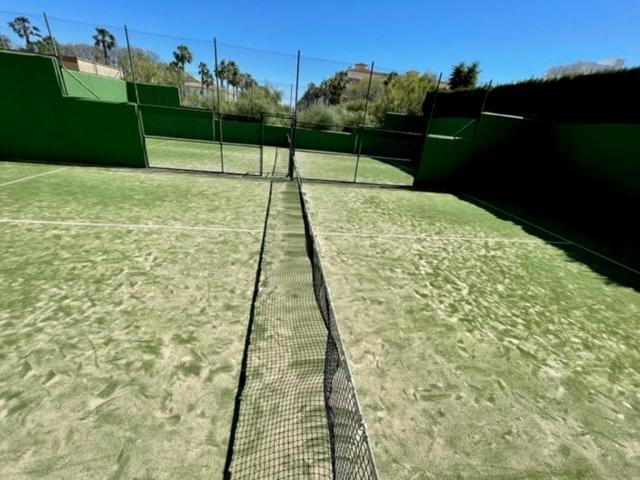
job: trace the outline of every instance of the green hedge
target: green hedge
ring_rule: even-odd
[[[136,167],[146,167],[146,156],[136,108],[134,104],[106,102],[62,96],[62,78],[56,60],[49,57],[11,52],[0,52],[0,91],[11,93],[0,95],[0,157],[7,159],[43,161],[53,163],[79,163]]]
[[[571,122],[628,123],[640,123],[640,97],[636,94],[640,83],[640,68],[569,77],[551,80],[535,80],[494,87],[488,95],[485,111],[497,113],[523,116],[529,118]],[[484,88],[449,92],[439,92],[436,99],[435,116],[442,117],[476,117],[481,109],[485,92]],[[422,111],[430,112],[435,96],[433,92],[426,96]]]

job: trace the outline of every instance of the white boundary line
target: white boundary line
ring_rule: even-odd
[[[56,220],[22,219],[0,218],[0,223],[11,224],[23,224],[65,226],[111,228],[146,229],[201,231],[208,231],[250,233],[261,233],[260,229],[237,228],[218,226],[202,226],[147,224],[133,224],[98,222],[87,222]],[[573,244],[568,241],[546,241],[539,239],[532,239],[467,237],[423,235],[383,234],[353,233],[347,232],[316,232],[315,236],[334,236],[357,237],[384,238],[421,239],[427,240],[442,241],[485,242],[522,243],[534,243]],[[305,232],[281,230],[272,233],[280,234],[303,235]]]
[[[90,222],[64,221],[35,220],[33,219],[18,219],[0,218],[0,223],[17,224],[52,225],[86,227],[119,228],[138,229],[152,229],[175,230],[202,231],[230,232],[251,233],[261,233],[261,230],[257,229],[232,228],[219,226],[198,226],[176,225],[144,224],[130,224],[112,223]]]
[[[545,241],[541,239],[527,239],[491,237],[471,237],[449,236],[441,236],[425,234],[418,234],[414,235],[404,234],[379,234],[339,232],[321,232],[315,232],[315,236],[342,236],[361,237],[384,238],[396,238],[419,239],[432,240],[455,241],[482,242],[526,243],[542,243],[565,244],[569,244],[572,242],[564,241]]]
[[[8,186],[9,185],[28,180],[38,177],[55,173],[66,169],[70,167],[61,167],[63,168],[58,168],[56,169],[25,177],[14,180],[0,184],[0,187]]]
[[[461,193],[464,195],[495,210],[499,211],[531,226],[562,240],[567,243],[582,249],[592,254],[619,266],[640,276],[640,271],[626,265],[609,257],[591,249],[568,239],[562,236],[540,226],[534,223],[524,219],[514,214],[495,206],[472,195],[465,193]]]

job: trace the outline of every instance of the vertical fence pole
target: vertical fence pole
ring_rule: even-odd
[[[142,142],[146,167],[149,167],[148,152],[146,146],[146,137],[144,129],[144,125],[142,109],[140,103],[140,99],[135,71],[127,26],[124,25],[125,36],[132,79],[134,85],[135,101],[137,108],[137,115],[139,127],[142,134]]]
[[[488,98],[490,92],[492,87],[492,80],[491,80],[488,85],[486,89],[478,116],[472,138],[475,138],[477,133],[482,115],[484,112]]]
[[[49,21],[46,12],[43,12],[43,15],[50,40],[52,44],[53,52],[53,54],[57,57],[59,61],[61,66],[62,66],[62,59],[60,54],[58,50],[56,41],[53,35],[51,30]]]
[[[132,55],[127,25],[124,26],[125,35],[127,46],[128,56],[130,64],[130,68],[132,77],[132,80],[134,84],[135,99],[137,104],[140,105],[140,99],[138,89],[136,76],[132,58]]]
[[[297,52],[296,74],[295,89],[295,100],[292,119],[291,143],[290,148],[288,171],[289,180],[293,180],[293,155],[295,151],[295,137],[297,126],[297,114],[298,94],[299,84],[300,62],[300,49]]]
[[[439,89],[442,79],[442,71],[439,75],[438,80],[434,94],[434,96],[429,116],[427,120],[427,123],[425,131],[425,142],[429,132],[431,126],[431,122],[434,115],[435,111],[436,102],[439,91]]]
[[[219,68],[217,48],[217,39],[218,38],[214,37],[214,51],[215,73],[216,79],[217,101],[217,105],[219,124],[219,136],[220,150],[221,168],[221,172],[224,173],[224,164],[223,141],[222,116],[220,105],[220,87]]]
[[[261,178],[263,175],[264,150],[264,128],[265,118],[264,113],[260,113],[260,162],[259,171]]]
[[[360,129],[360,141],[357,153],[356,163],[354,171],[354,176],[353,183],[356,183],[360,157],[362,148],[362,144],[364,137],[364,129],[366,125],[366,120],[368,107],[373,74],[374,68],[375,63],[372,61],[370,69],[370,73],[369,77],[364,109],[362,121]]]
[[[291,113],[293,109],[292,105],[293,99],[293,84],[291,84],[290,89],[290,100],[289,107],[289,109]]]

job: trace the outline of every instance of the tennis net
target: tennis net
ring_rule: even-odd
[[[299,195],[304,225],[307,254],[311,263],[312,269],[314,294],[327,330],[327,337],[324,372],[324,396],[331,455],[333,478],[337,480],[349,479],[362,480],[378,479],[377,473],[364,421],[356,393],[350,369],[341,339],[318,248],[318,243],[314,234],[302,186],[302,181],[295,163],[295,150],[290,149],[290,160],[293,166],[293,172]]]

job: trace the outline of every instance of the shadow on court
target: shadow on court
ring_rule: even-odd
[[[609,282],[628,287],[640,292],[640,252],[638,246],[638,235],[634,231],[630,204],[622,210],[607,209],[601,202],[597,210],[591,210],[589,205],[567,202],[560,206],[556,203],[542,203],[534,209],[529,204],[486,194],[469,194],[457,193],[459,198],[491,213],[500,219],[517,224],[526,232],[545,241],[569,240],[569,243],[552,243],[553,247],[562,249],[568,257],[587,266],[596,273],[606,278]]]

